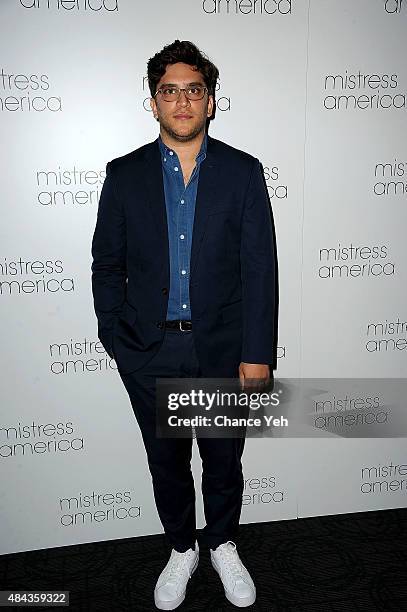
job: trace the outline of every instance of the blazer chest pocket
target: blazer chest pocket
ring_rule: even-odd
[[[241,319],[242,313],[242,300],[229,304],[225,306],[221,309],[221,314],[223,322],[228,322]]]
[[[236,208],[228,206],[230,207],[226,208],[218,207],[219,208],[213,207],[208,210],[208,216],[212,216],[220,214],[228,214],[232,215],[236,214]]]

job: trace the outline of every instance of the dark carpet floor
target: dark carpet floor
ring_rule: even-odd
[[[239,554],[251,573],[257,587],[257,601],[247,611],[282,612],[407,612],[407,509],[397,509],[245,525],[241,525],[238,546]],[[65,609],[81,612],[154,611],[153,593],[155,582],[167,560],[170,551],[162,535],[157,535],[11,554],[0,556],[0,589],[32,590],[49,589],[70,591],[70,607]],[[186,600],[177,610],[218,612],[238,609],[225,600],[220,579],[211,566],[208,551],[202,549],[199,566],[189,583]],[[44,610],[51,608],[38,606],[29,609]]]

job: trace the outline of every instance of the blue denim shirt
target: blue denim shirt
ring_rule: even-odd
[[[196,165],[185,188],[180,161],[176,153],[165,145],[160,136],[158,138],[162,161],[163,177],[168,230],[170,270],[170,287],[167,314],[167,320],[191,320],[189,293],[190,263],[193,226],[200,165],[206,156],[207,144],[207,137],[205,133],[201,148],[196,158]]]

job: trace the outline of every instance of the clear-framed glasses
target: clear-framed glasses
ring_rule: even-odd
[[[180,95],[181,91],[184,91],[186,98],[193,101],[197,101],[203,99],[206,91],[208,90],[207,87],[198,85],[192,85],[186,88],[180,88],[176,86],[166,86],[158,89],[154,97],[159,93],[160,93],[164,101],[173,102],[178,100]]]

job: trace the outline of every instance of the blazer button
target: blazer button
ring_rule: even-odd
[[[168,288],[164,287],[163,289],[162,287],[162,293],[165,295],[169,294],[168,293]]]
[[[164,324],[162,324],[164,323],[160,321],[156,323],[156,326],[160,329],[162,329]]]

